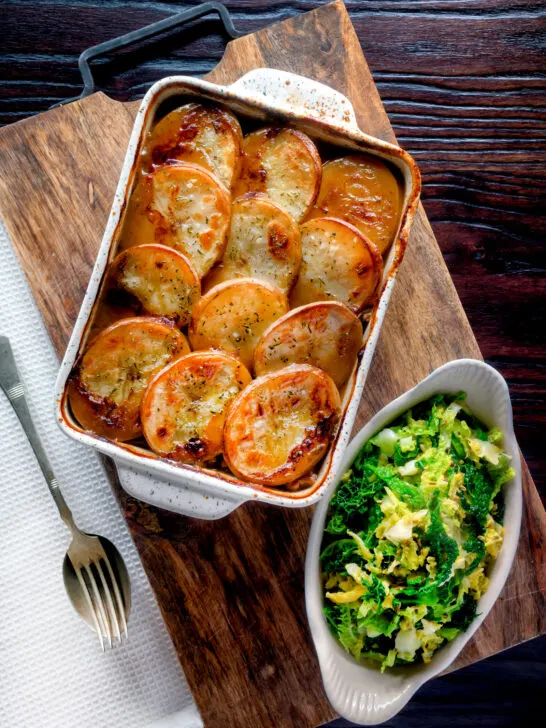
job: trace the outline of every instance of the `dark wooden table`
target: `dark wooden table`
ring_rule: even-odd
[[[543,0],[347,0],[347,6],[399,141],[419,162],[424,178],[422,200],[485,358],[506,376],[511,390],[517,435],[541,496],[546,499],[544,424],[546,417],[546,165],[546,19]],[[99,3],[92,0],[6,1],[0,3],[0,123],[6,124],[47,109],[53,103],[77,95],[82,87],[76,60],[85,48],[165,17],[170,13],[197,4],[135,0]],[[544,640],[537,640],[427,685],[390,726],[472,726],[527,726],[538,709],[544,677]],[[96,63],[97,87],[118,100],[132,100],[142,96],[152,82],[173,72],[200,76],[215,67],[227,42],[218,21],[209,18],[160,39]],[[246,33],[321,4],[313,1],[234,0],[226,3],[238,28]]]

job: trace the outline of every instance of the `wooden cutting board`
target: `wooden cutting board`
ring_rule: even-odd
[[[148,507],[123,494],[110,467],[113,484],[197,704],[208,727],[237,728],[310,728],[335,717],[323,693],[318,667],[306,624],[303,582],[304,557],[312,510],[289,510],[249,503],[219,522],[196,521]],[[85,290],[104,229],[138,103],[121,104],[99,93],[0,130],[0,210],[59,356],[63,354]],[[355,424],[358,429],[382,406],[413,385],[442,363],[460,357],[482,358],[424,212],[420,206]],[[396,141],[344,5],[336,2],[229,43],[220,65],[206,78],[226,85],[255,67],[270,67],[292,71],[331,85],[352,99],[361,129],[382,139]],[[546,631],[544,549],[546,516],[528,471],[524,466],[524,516],[519,548],[511,575],[495,608],[452,668],[467,665]]]

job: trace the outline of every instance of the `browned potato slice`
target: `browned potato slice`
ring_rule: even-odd
[[[161,165],[171,161],[182,161],[200,164],[215,174],[229,190],[232,184],[239,165],[242,141],[242,133],[238,120],[229,110],[220,107],[191,103],[174,110],[168,114],[151,130],[147,146],[153,164]]]
[[[148,386],[142,403],[141,414],[144,435],[151,449],[164,456],[185,462],[206,462],[221,454],[223,446],[223,430],[227,407],[234,397],[252,380],[246,368],[234,356],[221,352],[204,351],[191,353],[177,360],[158,373]]]
[[[194,309],[188,333],[192,349],[197,350],[217,348],[230,352],[237,356],[247,368],[251,368],[255,345],[267,327],[288,310],[288,301],[281,291],[265,281],[249,278],[243,278],[218,284],[202,297]]]
[[[329,375],[317,368],[303,364],[295,364],[278,371],[259,377],[241,392],[231,405],[226,420],[224,432],[224,456],[231,471],[242,479],[270,486],[279,486],[292,482],[306,473],[321,459],[328,450],[340,412],[340,397],[337,387]]]
[[[92,341],[78,361],[72,373],[69,388],[69,400],[73,412],[82,427],[108,439],[123,441],[131,440],[141,434],[140,407],[144,392],[151,378],[168,363],[190,351],[186,338],[178,329],[152,317],[131,317],[117,322],[103,331]]]
[[[203,276],[223,256],[230,220],[230,199],[227,190],[210,172],[194,164],[179,163],[162,167],[153,172],[153,188],[152,207],[164,218],[156,224],[156,242],[162,242],[175,248],[189,259],[199,276]]]
[[[198,165],[186,163],[176,163],[155,169],[152,173],[142,175],[138,178],[129,201],[120,239],[120,247],[124,249],[143,244],[162,244],[176,249],[187,257],[200,278],[221,258],[225,249],[231,214],[230,196],[223,184],[211,173]]]
[[[332,299],[345,303],[351,310],[357,313],[373,300],[382,274],[383,265],[381,256],[376,246],[354,227],[340,220],[332,218],[323,218],[309,221],[301,226],[302,261],[297,282],[291,294],[291,307],[297,307],[314,301]]]
[[[389,248],[397,231],[403,198],[400,184],[388,165],[381,158],[371,155],[353,155],[330,161],[324,165],[320,190],[315,206],[309,217],[331,217],[340,218],[354,225],[374,243],[382,254]]]
[[[264,192],[276,203],[288,212],[298,221],[303,220],[315,201],[320,186],[321,176],[321,159],[314,144],[309,137],[300,131],[288,128],[267,127],[248,134],[243,141],[243,156],[240,177],[235,183],[234,194],[237,196],[249,191]]]
[[[293,287],[301,261],[301,249],[299,229],[293,218],[264,195],[257,193],[249,193],[234,201],[232,205],[231,224],[226,250],[221,263],[211,271],[204,284],[206,290],[221,282],[240,277],[251,277],[267,281],[286,293]]]
[[[344,305],[334,301],[312,303],[290,311],[268,328],[256,346],[254,358],[254,371],[259,375],[281,369],[291,363],[306,363],[317,367],[328,373],[338,386],[342,385],[350,375],[362,344],[363,334],[361,321]]]
[[[180,253],[174,249],[161,245],[151,244],[132,247],[120,253],[112,263],[111,272],[118,286],[132,294],[139,300],[143,308],[150,314],[169,318],[181,326],[188,325],[193,308],[200,296],[200,281],[189,261]]]

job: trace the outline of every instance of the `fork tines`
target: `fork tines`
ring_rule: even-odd
[[[91,612],[102,650],[105,651],[105,643],[110,649],[123,643],[123,637],[127,641],[128,635],[123,598],[108,556],[104,553],[101,557],[84,564],[72,564]]]

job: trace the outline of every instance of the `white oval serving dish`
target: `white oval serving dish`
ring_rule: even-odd
[[[455,659],[486,617],[500,593],[508,576],[516,551],[519,537],[522,507],[521,461],[513,427],[511,402],[506,382],[496,370],[481,361],[463,359],[450,362],[437,369],[421,382],[379,411],[355,437],[347,450],[339,476],[329,487],[315,513],[309,538],[305,569],[306,608],[311,632],[318,657],[326,694],[333,707],[342,717],[361,725],[375,725],[390,719],[403,708],[420,686],[447,668]],[[322,612],[323,601],[320,580],[319,555],[328,506],[340,477],[350,466],[360,449],[368,439],[409,408],[437,393],[455,393],[462,390],[466,392],[468,406],[488,427],[497,426],[504,432],[503,448],[511,457],[516,476],[504,485],[505,505],[505,539],[499,555],[491,571],[489,588],[479,601],[478,615],[467,630],[436,652],[430,663],[389,669],[382,675],[378,668],[357,661],[344,651],[331,633]]]
[[[333,89],[300,76],[272,69],[258,69],[248,73],[230,86],[224,87],[202,80],[182,76],[165,78],[152,86],[143,100],[136,118],[110,216],[87,291],[57,378],[55,395],[57,420],[67,434],[114,459],[121,483],[127,492],[136,498],[168,510],[205,519],[221,518],[246,501],[258,500],[286,507],[304,507],[316,502],[338,473],[351,432],[377,340],[407,242],[410,227],[419,200],[420,178],[418,168],[409,154],[396,146],[371,137],[359,129],[353,109],[348,99]],[[242,117],[297,126],[311,136],[351,151],[365,151],[386,159],[399,170],[403,184],[403,203],[399,229],[386,259],[379,300],[365,332],[363,353],[345,388],[342,404],[342,414],[332,446],[322,463],[315,482],[310,486],[297,492],[281,491],[241,481],[227,473],[161,459],[149,450],[132,443],[114,443],[84,430],[73,417],[66,396],[67,380],[80,353],[85,347],[97,300],[105,280],[105,271],[116,253],[117,241],[146,134],[153,124],[160,106],[165,102],[183,103],[201,98],[226,105]]]

